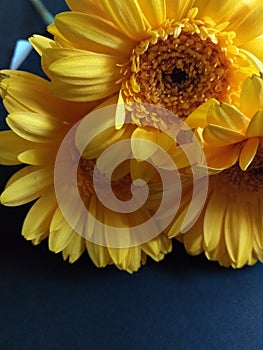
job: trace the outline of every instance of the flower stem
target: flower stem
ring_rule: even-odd
[[[48,25],[52,23],[53,23],[54,19],[53,15],[51,14],[41,0],[29,0],[36,10],[46,24]]]

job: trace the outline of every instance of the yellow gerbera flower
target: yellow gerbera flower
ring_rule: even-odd
[[[71,11],[56,15],[54,23],[49,28],[50,33],[54,35],[54,41],[40,36],[31,37],[31,42],[42,57],[42,67],[51,80],[51,90],[62,98],[74,101],[91,101],[116,95],[119,101],[148,103],[160,106],[169,110],[181,118],[185,118],[196,108],[210,98],[215,98],[221,102],[236,104],[245,78],[262,69],[261,63],[263,40],[262,1],[198,0],[153,0],[149,1],[137,0],[121,1],[117,0],[85,1],[67,0]],[[133,113],[133,118],[138,125],[148,124],[143,113]],[[117,120],[117,126],[121,125],[124,120]]]
[[[247,79],[242,90],[239,109],[231,105],[215,103],[209,108],[205,120],[201,120],[201,123],[207,123],[203,130],[202,135],[207,163],[214,175],[209,176],[209,189],[205,206],[196,222],[189,231],[180,235],[180,222],[185,215],[182,207],[179,219],[170,228],[169,236],[179,235],[178,239],[182,240],[188,252],[195,255],[204,251],[209,260],[217,260],[221,265],[239,268],[246,264],[251,265],[258,260],[263,261],[263,125],[263,81],[262,76],[254,76]],[[191,187],[191,180],[186,181],[185,191]],[[196,120],[200,122],[198,111],[196,111]],[[188,120],[193,123],[194,118],[193,114]]]
[[[101,101],[85,103],[78,103],[62,100],[52,95],[49,90],[50,82],[29,73],[14,71],[1,71],[0,92],[5,106],[9,114],[6,120],[11,130],[0,132],[0,163],[6,165],[23,164],[27,165],[13,175],[8,182],[0,198],[2,204],[9,206],[16,206],[36,200],[25,219],[22,230],[23,236],[35,244],[39,243],[48,236],[49,247],[52,252],[62,252],[64,260],[68,258],[71,263],[77,260],[86,249],[94,263],[100,267],[110,264],[114,264],[119,268],[132,272],[137,270],[146,260],[147,254],[157,261],[163,258],[165,254],[171,250],[171,241],[162,234],[140,245],[121,248],[96,244],[96,240],[87,238],[100,234],[103,226],[96,223],[95,218],[102,223],[106,223],[112,226],[128,228],[135,222],[147,221],[154,209],[146,206],[136,213],[136,218],[131,214],[126,215],[115,213],[101,204],[94,189],[93,172],[96,162],[95,153],[99,156],[102,151],[117,140],[124,139],[130,135],[133,129],[128,125],[117,131],[113,128],[91,141],[90,149],[85,150],[90,155],[94,154],[92,159],[80,157],[76,179],[78,191],[85,205],[94,216],[87,221],[85,212],[76,210],[74,199],[74,187],[67,186],[66,199],[70,205],[76,224],[81,223],[85,234],[81,235],[74,230],[74,226],[66,220],[62,212],[55,193],[54,176],[56,160],[62,141],[74,124],[96,107],[101,107]],[[126,163],[115,174],[111,184],[114,194],[121,200],[129,199],[131,188],[131,177],[129,173],[130,165]],[[73,158],[78,152],[75,145],[69,152],[68,157]],[[63,184],[67,173],[63,173],[59,181]],[[150,179],[148,183],[154,187],[154,180]],[[101,123],[107,125],[107,116]],[[149,202],[153,208],[153,202],[149,199]],[[107,232],[102,232],[107,237]]]

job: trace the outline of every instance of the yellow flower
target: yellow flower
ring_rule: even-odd
[[[9,114],[6,120],[11,130],[0,132],[0,163],[7,165],[24,164],[25,166],[10,178],[0,198],[2,204],[9,206],[16,206],[36,200],[29,211],[23,224],[22,233],[25,238],[37,244],[47,237],[50,250],[57,253],[62,252],[64,259],[74,263],[86,249],[96,266],[102,267],[108,264],[114,264],[119,268],[132,272],[137,270],[146,260],[147,255],[158,261],[162,259],[167,252],[171,250],[171,241],[161,234],[148,241],[136,246],[115,247],[97,244],[94,236],[107,233],[104,223],[127,229],[134,223],[149,219],[154,208],[147,209],[147,204],[133,216],[132,213],[127,215],[115,213],[101,204],[94,189],[93,172],[96,162],[96,158],[110,145],[116,141],[129,137],[133,129],[128,125],[116,131],[114,127],[108,128],[106,133],[96,136],[85,151],[94,158],[87,159],[80,156],[76,175],[77,190],[72,186],[70,181],[66,184],[67,173],[63,172],[58,184],[66,185],[66,200],[73,215],[74,225],[66,219],[58,201],[56,186],[54,182],[55,169],[62,165],[56,161],[62,143],[65,137],[75,124],[96,107],[100,109],[102,101],[79,103],[62,100],[52,95],[49,90],[49,82],[30,73],[6,70],[1,72],[0,91],[4,104]],[[126,200],[130,197],[131,176],[129,172],[130,164],[126,162],[114,175],[111,184],[113,193],[121,200]],[[78,192],[85,206],[94,217],[85,218],[86,211],[79,211],[75,204],[76,192]],[[74,141],[66,156],[70,159],[79,154]],[[82,234],[75,230],[75,225],[81,224],[83,228]],[[101,122],[103,128],[110,116]],[[154,180],[148,179],[149,186],[154,185]],[[150,198],[148,202],[153,206]]]
[[[263,40],[262,1],[198,0],[153,0],[149,1],[137,0],[121,1],[117,0],[85,1],[66,0],[72,12],[57,14],[54,23],[49,28],[50,33],[54,35],[54,41],[37,35],[31,38],[31,42],[42,57],[42,65],[44,70],[51,79],[51,89],[57,96],[74,101],[91,101],[116,95],[118,101],[148,103],[160,106],[169,110],[181,118],[187,117],[192,111],[210,98],[215,98],[221,102],[236,104],[245,78],[262,69],[262,54]],[[131,116],[138,125],[147,125],[149,116],[134,110]],[[119,128],[123,122],[120,118],[116,123]],[[158,128],[160,122],[154,120],[153,125]]]
[[[188,252],[195,255],[204,251],[208,259],[218,261],[221,265],[239,268],[246,264],[251,265],[258,260],[263,261],[263,124],[263,81],[262,76],[253,76],[245,81],[241,96],[239,109],[224,103],[214,103],[208,110],[207,117],[200,121],[207,124],[202,131],[202,136],[207,163],[214,175],[209,176],[209,188],[205,205],[196,223],[185,233],[180,234],[180,223],[184,216],[184,208],[182,208],[177,220],[170,229],[169,235],[178,237],[184,244]],[[187,194],[191,185],[191,180],[186,180],[185,190]],[[193,123],[195,113],[199,121],[198,110],[188,119]]]

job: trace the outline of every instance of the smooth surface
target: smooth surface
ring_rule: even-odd
[[[20,235],[23,219],[30,205],[18,208],[8,208],[0,206],[1,233],[0,268],[0,350],[57,349],[136,349],[221,350],[252,350],[263,349],[263,265],[259,264],[239,270],[225,269],[206,260],[204,256],[194,257],[187,256],[180,244],[175,244],[174,251],[158,264],[151,261],[137,273],[130,275],[113,267],[100,270],[94,267],[86,254],[72,266],[64,262],[61,255],[56,255],[48,251],[46,241],[35,248]],[[44,26],[27,1],[15,0],[0,0],[0,69],[8,68],[16,39],[29,37],[33,33],[45,33]],[[32,52],[21,69],[40,73],[39,57]],[[66,8],[63,0],[45,0],[46,5],[55,13]],[[0,166],[1,190],[15,168]],[[2,129],[5,113],[3,107],[0,111]]]

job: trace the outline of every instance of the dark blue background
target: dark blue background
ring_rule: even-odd
[[[239,270],[225,269],[206,260],[204,256],[194,257],[188,256],[180,244],[175,243],[173,252],[160,263],[150,261],[137,273],[130,275],[113,267],[100,270],[94,267],[86,254],[73,265],[63,262],[61,254],[56,255],[48,251],[46,241],[39,246],[35,247],[21,237],[20,232],[24,217],[30,205],[17,208],[0,207],[0,236],[0,350],[44,349],[169,349],[248,350],[263,349],[263,265],[259,264]],[[16,39],[29,37],[34,33],[45,33],[45,27],[26,0],[0,0],[0,69],[8,68]],[[39,58],[33,51],[21,69],[40,73]],[[63,0],[45,0],[46,4],[53,13],[66,9]],[[15,168],[1,166],[0,170],[2,190],[6,181]],[[0,111],[2,127],[5,114],[3,107]]]

